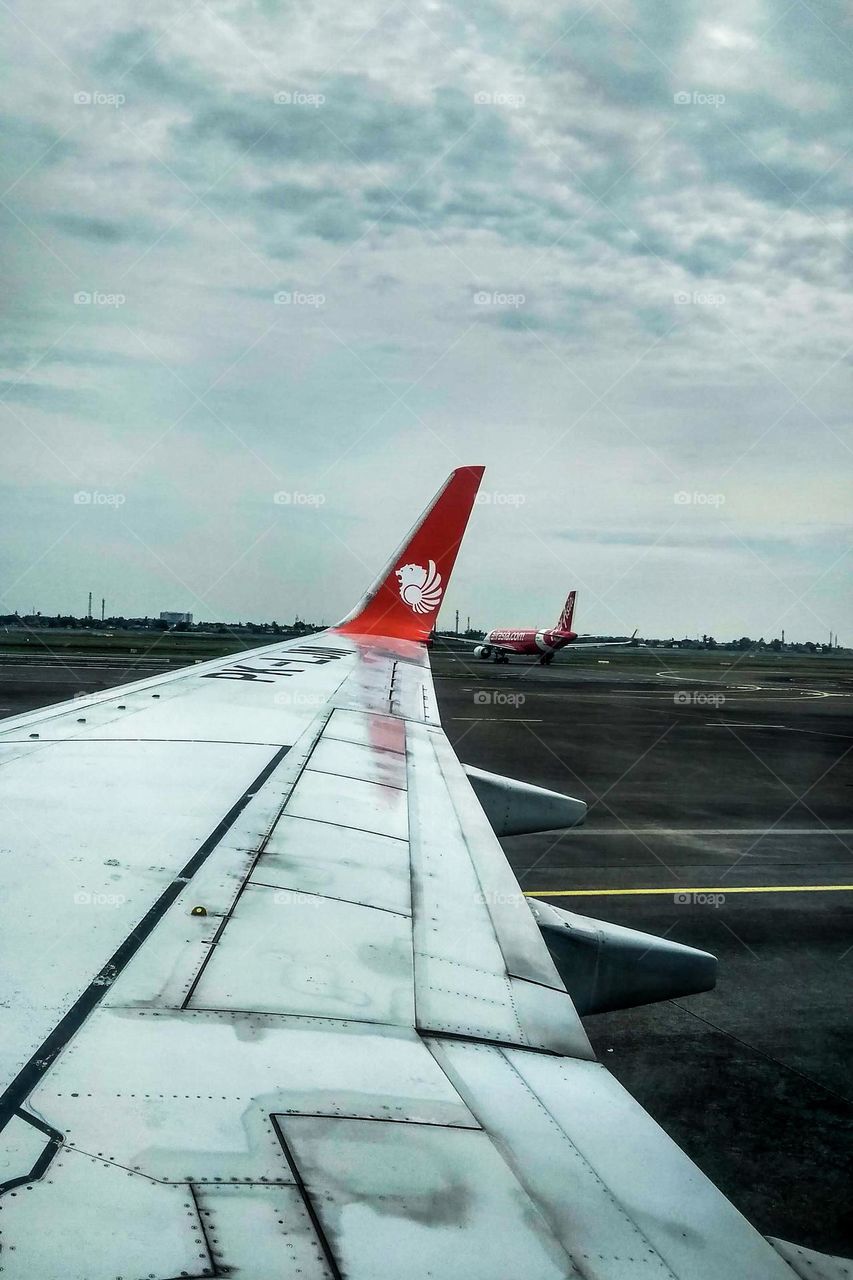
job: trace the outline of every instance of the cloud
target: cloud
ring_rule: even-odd
[[[126,223],[110,221],[102,218],[73,213],[57,214],[53,219],[54,224],[67,234],[100,243],[116,243],[140,237],[145,234],[141,228],[133,228]],[[152,233],[149,227],[148,236]]]
[[[22,494],[38,493],[38,531],[9,504],[15,576],[48,607],[69,608],[93,573],[108,574],[131,612],[155,609],[170,569],[209,600],[212,615],[279,613],[336,616],[428,495],[453,465],[485,460],[490,487],[525,495],[518,507],[478,507],[454,593],[467,612],[535,616],[565,568],[618,589],[632,625],[708,630],[709,598],[720,612],[714,633],[767,629],[784,581],[813,579],[812,607],[842,628],[835,561],[845,548],[850,464],[850,36],[840,4],[780,11],[761,0],[658,4],[494,3],[468,11],[359,2],[317,12],[237,1],[226,8],[48,2],[15,30],[3,163],[7,325],[0,404]],[[99,527],[110,557],[96,556],[98,524],[65,535],[69,468],[97,486],[129,493],[116,525]],[[327,494],[314,522],[274,509],[270,494],[288,486]],[[725,531],[697,509],[674,510],[674,492],[725,493]],[[692,559],[719,592],[685,594],[664,571]],[[122,306],[74,304],[79,293],[125,298]],[[615,625],[588,597],[588,628]],[[245,552],[244,575],[221,571]],[[62,563],[43,548],[62,535]]]
[[[554,531],[554,536],[576,544],[589,544],[630,548],[661,549],[664,553],[670,548],[697,552],[727,550],[736,552],[745,544],[765,556],[809,554],[819,556],[842,548],[850,533],[849,525],[835,524],[819,528],[806,526],[782,532],[764,529],[735,530],[706,528],[695,530],[681,528],[664,531],[633,529],[559,529]]]

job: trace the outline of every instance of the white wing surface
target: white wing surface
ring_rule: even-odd
[[[646,1277],[747,1280],[794,1275],[783,1254],[757,1234],[599,1064],[491,827],[440,727],[425,647],[479,481],[480,468],[455,475],[348,622],[309,640],[268,647],[5,721],[0,736],[3,827],[0,1043],[0,1264],[3,1280],[169,1280],[173,1277],[236,1276],[260,1280],[493,1280]]]

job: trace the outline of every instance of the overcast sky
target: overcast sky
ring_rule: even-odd
[[[345,613],[453,466],[484,462],[487,474],[441,618],[450,625],[455,607],[479,625],[553,623],[570,586],[580,589],[576,622],[582,631],[772,636],[853,640],[851,572],[851,109],[853,16],[840,1],[642,0],[323,3],[18,0],[3,6],[7,51],[1,220],[5,244],[0,611],[84,612],[90,588],[111,614],[190,610],[197,618],[335,620]]]

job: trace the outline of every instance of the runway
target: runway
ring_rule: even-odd
[[[606,1065],[761,1231],[829,1252],[853,1254],[851,1133],[853,1129],[853,1021],[850,992],[853,969],[853,818],[851,798],[853,662],[797,660],[721,666],[723,659],[633,651],[610,661],[564,659],[548,669],[521,663],[498,667],[436,649],[431,658],[444,727],[464,763],[569,792],[590,805],[586,825],[573,831],[515,838],[503,844],[523,888],[567,909],[712,950],[720,960],[719,986],[711,993],[585,1020],[594,1047]],[[0,659],[0,716],[153,674],[122,661],[5,662]]]

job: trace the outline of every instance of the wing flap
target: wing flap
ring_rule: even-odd
[[[587,1063],[523,1053],[510,1049],[502,1052],[523,1083],[565,1137],[565,1146],[574,1148],[573,1162],[579,1156],[675,1276],[701,1280],[736,1280],[790,1280],[790,1273],[773,1249],[600,1063]],[[466,1089],[460,1090],[478,1116],[483,1116],[483,1089],[477,1091],[477,1103]],[[604,1241],[596,1211],[588,1221],[587,1231]],[[562,1212],[567,1223],[571,1220],[571,1197],[564,1197]],[[512,1124],[511,1109],[506,1098],[501,1126]],[[614,1263],[612,1275],[622,1275]]]
[[[388,1120],[379,1124],[344,1118],[292,1116],[276,1118],[277,1126],[339,1260],[341,1272],[351,1280],[373,1280],[389,1273],[392,1258],[393,1274],[412,1280],[461,1277],[471,1280],[494,1280],[498,1277],[529,1276],[541,1280],[565,1280],[580,1277],[539,1212],[485,1133],[476,1130],[399,1124]]]
[[[768,1237],[770,1243],[791,1268],[791,1272],[802,1280],[848,1280],[853,1273],[853,1265],[849,1259],[825,1254],[786,1242],[778,1238]]]
[[[497,1048],[489,1047],[480,1052],[467,1044],[433,1041],[431,1048],[460,1093],[475,1110],[487,1130],[497,1141],[574,1262],[583,1269],[594,1256],[596,1280],[620,1280],[626,1274],[620,1263],[642,1259],[642,1275],[651,1280],[672,1280],[673,1274],[619,1200],[611,1194],[591,1163],[582,1154],[529,1087],[507,1056]],[[600,1066],[577,1063],[577,1076]]]
[[[419,1026],[426,1029],[589,1056],[593,1055],[580,1021],[541,942],[538,930],[493,832],[443,734],[411,722],[406,726],[409,757],[409,795],[414,921],[415,983]]]
[[[465,767],[460,763],[443,732],[434,732],[431,736],[442,779],[456,811],[475,872],[482,888],[483,898],[499,940],[507,971],[515,977],[564,991],[564,987],[546,946],[543,950],[538,927],[531,928],[531,911],[494,832],[492,826],[466,775]]]

